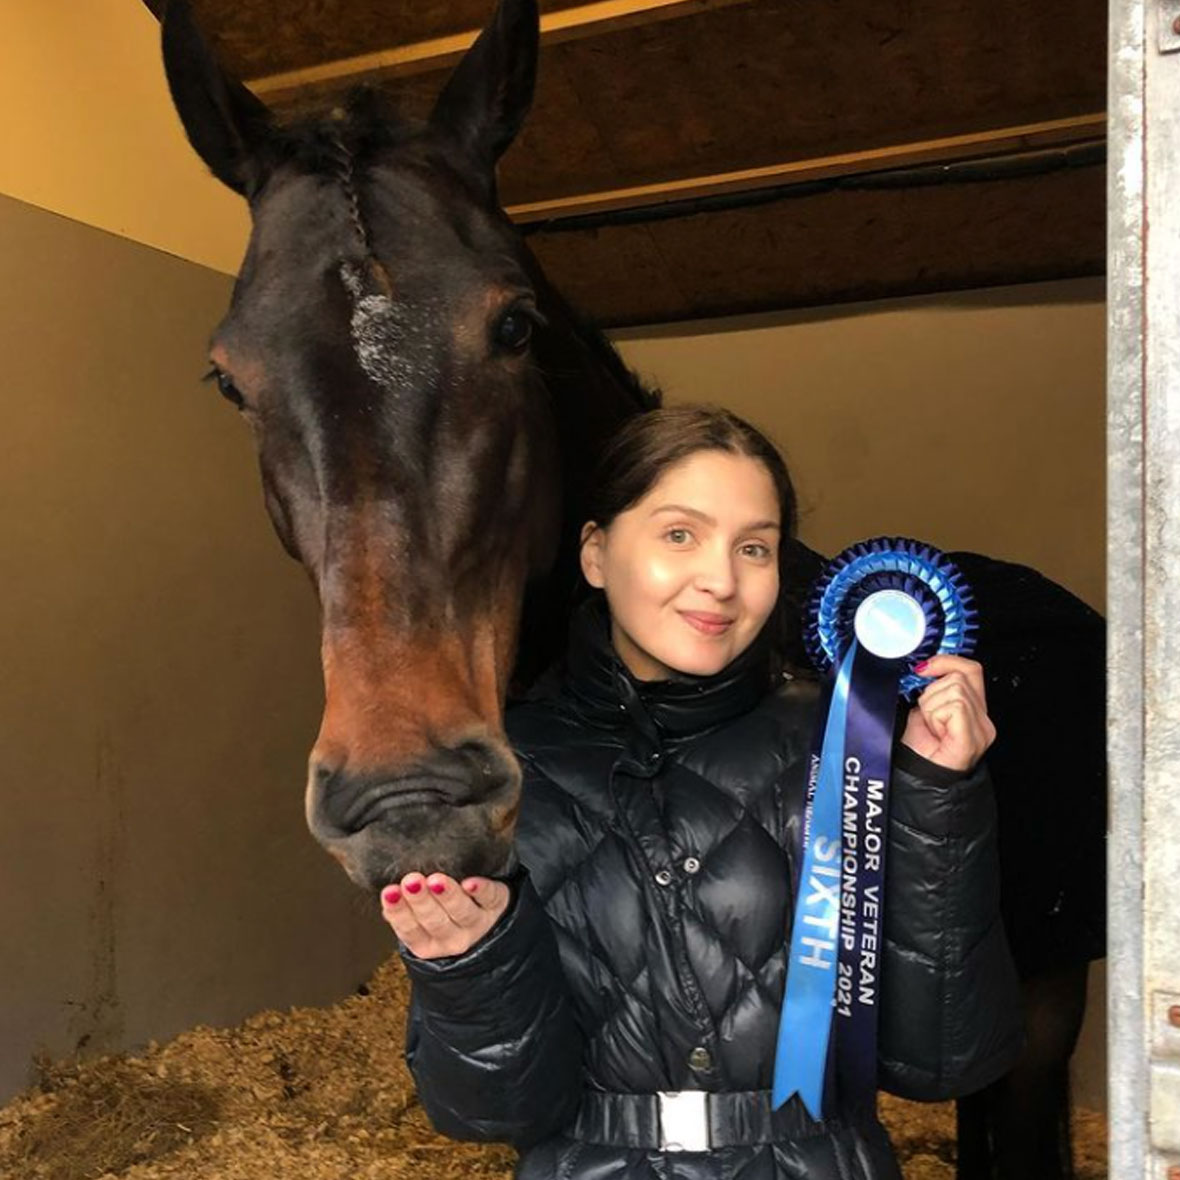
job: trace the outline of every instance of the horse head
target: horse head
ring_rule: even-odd
[[[320,603],[325,707],[310,761],[305,803],[309,829],[360,886],[371,890],[411,869],[490,875],[509,867],[521,774],[504,737],[502,712],[516,647],[525,584],[551,567],[559,540],[561,495],[550,398],[532,337],[544,324],[536,265],[498,203],[494,170],[531,104],[539,37],[535,0],[506,0],[450,77],[425,123],[394,116],[379,97],[363,90],[325,114],[286,126],[218,64],[184,0],[171,0],[163,22],[163,52],[170,91],[190,141],[213,173],[248,201],[253,229],[228,312],[210,338],[211,376],[250,426],[257,446],[266,506],[282,545],[308,572]]]

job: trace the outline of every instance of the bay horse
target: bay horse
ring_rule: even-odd
[[[162,38],[168,84],[188,137],[213,174],[249,201],[253,229],[227,314],[210,338],[211,377],[250,425],[257,445],[266,507],[282,544],[308,571],[320,602],[325,708],[310,762],[304,806],[311,831],[360,886],[373,891],[413,867],[464,875],[502,873],[510,862],[520,776],[503,732],[502,711],[515,668],[518,681],[545,662],[560,643],[562,584],[572,580],[577,513],[593,456],[624,417],[657,404],[610,348],[553,290],[496,199],[495,167],[530,106],[537,57],[538,19],[535,3],[506,3],[456,69],[425,124],[398,120],[374,91],[360,91],[328,115],[285,127],[216,61],[184,0],[173,0],[163,17]],[[527,590],[529,634],[518,646],[519,618]]]
[[[395,114],[375,90],[358,89],[330,111],[285,124],[221,68],[184,0],[170,0],[161,30],[168,85],[189,140],[215,176],[248,201],[253,229],[227,314],[211,336],[211,379],[250,425],[257,446],[265,504],[282,545],[308,572],[320,603],[325,707],[309,763],[304,805],[310,831],[358,885],[372,893],[410,869],[496,876],[510,868],[521,775],[503,734],[502,709],[559,653],[577,579],[577,536],[593,460],[624,418],[659,405],[660,391],[644,387],[598,330],[555,291],[497,200],[496,165],[523,123],[532,98],[538,49],[537,0],[505,0],[451,74],[426,121]],[[970,554],[954,554],[976,587],[995,640],[982,655],[998,729],[993,763],[1012,768],[1020,796],[1031,786],[1058,802],[1042,727],[1064,725],[1083,761],[1070,785],[1074,815],[1071,871],[1091,883],[1081,920],[1094,917],[1094,822],[1102,792],[1078,730],[1094,720],[1092,693],[1070,719],[1054,662],[1064,650],[1081,650],[1088,683],[1102,685],[1100,619],[1036,572]],[[1019,1087],[964,1118],[959,1165],[962,1178],[991,1175],[991,1156],[1007,1158],[1005,1177],[1068,1175],[1068,1160],[1050,1171],[1039,1143],[1060,1138],[1062,1072],[1077,1038],[1086,960],[1101,953],[1099,933],[1051,941],[1052,917],[1080,909],[1067,881],[1051,902],[1014,856],[1005,864],[1006,915],[1020,961],[1020,915],[1039,916],[1024,962],[1031,1030],[1058,1029]],[[784,554],[781,611],[795,611],[821,558],[796,541]],[[1023,849],[1050,830],[1047,815],[1031,830],[997,774],[1002,845]],[[1032,1117],[1022,1093],[1046,1090],[1039,1068],[1051,1065],[1053,1104]],[[1033,605],[1016,623],[1006,605],[1013,598]]]

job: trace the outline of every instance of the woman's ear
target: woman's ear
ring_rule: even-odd
[[[588,583],[593,587],[601,589],[604,585],[603,564],[603,551],[605,539],[604,530],[591,520],[585,524],[581,531],[581,541],[580,558],[582,571]]]

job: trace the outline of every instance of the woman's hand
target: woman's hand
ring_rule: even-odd
[[[996,738],[996,729],[988,716],[982,667],[978,662],[958,656],[940,655],[931,658],[918,668],[919,674],[936,678],[921,694],[909,714],[901,742],[922,757],[949,769],[966,771],[971,769]]]
[[[509,886],[503,882],[481,877],[467,877],[460,883],[440,872],[428,875],[412,872],[405,875],[399,883],[386,886],[381,895],[383,917],[404,945],[418,958],[432,959],[461,954],[469,949],[490,930],[506,910],[510,897]]]

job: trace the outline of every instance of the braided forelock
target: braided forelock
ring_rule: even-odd
[[[339,120],[335,119],[327,126],[327,143],[330,150],[328,154],[334,178],[341,185],[348,205],[350,220],[364,251],[366,261],[373,276],[386,295],[392,295],[392,283],[387,271],[375,255],[367,225],[362,215],[355,173],[355,155],[346,143],[340,129]]]

